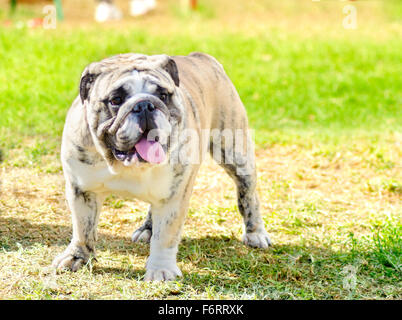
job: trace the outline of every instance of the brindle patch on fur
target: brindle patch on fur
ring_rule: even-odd
[[[83,147],[76,145],[75,146],[78,154],[77,158],[79,161],[88,165],[93,165],[94,163],[89,157],[87,153]]]

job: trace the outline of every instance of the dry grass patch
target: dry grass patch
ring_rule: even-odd
[[[400,248],[402,196],[398,189],[402,180],[400,140],[395,135],[380,148],[365,144],[328,146],[319,144],[308,148],[299,144],[275,145],[257,151],[261,208],[267,228],[275,244],[271,250],[265,251],[247,248],[240,243],[242,224],[237,210],[234,185],[221,169],[209,159],[202,167],[197,180],[179,254],[179,265],[184,273],[184,279],[160,286],[141,282],[149,246],[130,242],[130,234],[144,220],[147,205],[139,201],[109,196],[103,208],[99,225],[98,262],[91,261],[81,272],[57,275],[48,267],[53,257],[67,245],[71,234],[70,215],[65,203],[63,192],[63,179],[55,152],[51,152],[30,165],[20,166],[19,155],[23,158],[29,147],[10,151],[8,159],[1,167],[0,221],[0,297],[5,298],[63,299],[86,298],[132,299],[167,298],[375,298],[401,298],[400,261],[394,259]],[[357,286],[352,290],[344,289],[344,266],[354,266],[357,271]],[[382,252],[375,241],[376,230],[380,231],[379,239],[388,239]],[[396,231],[396,236],[381,236],[387,229]]]

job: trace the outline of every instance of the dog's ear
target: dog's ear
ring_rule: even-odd
[[[179,78],[179,74],[178,69],[176,63],[173,59],[169,57],[167,61],[167,62],[163,68],[166,72],[167,71],[173,80],[176,86],[179,86],[180,83]]]
[[[91,73],[89,72],[88,68],[86,68],[83,73],[80,82],[80,95],[82,103],[88,98],[90,91],[91,88],[97,76],[97,74]]]

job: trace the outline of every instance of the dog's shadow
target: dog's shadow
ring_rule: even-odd
[[[257,269],[275,262],[277,256],[287,256],[291,253],[298,250],[296,246],[276,245],[270,250],[254,249],[246,246],[236,238],[232,237],[206,236],[208,237],[194,238],[184,237],[181,242],[178,255],[179,264],[188,265],[187,271],[183,269],[185,277],[192,279],[219,276],[221,279],[223,274],[230,274],[259,273],[254,267],[258,265]],[[6,218],[0,216],[0,247],[7,251],[18,251],[21,247],[28,249],[38,245],[45,245],[51,247],[60,247],[55,249],[54,255],[60,253],[68,244],[71,237],[71,226],[46,223],[31,223],[28,219]],[[145,243],[133,243],[129,236],[117,236],[100,232],[97,247],[98,251],[109,251],[120,254],[134,254],[138,257],[145,258],[149,255],[149,245]],[[145,266],[132,267],[125,265],[115,267],[105,266],[95,262],[91,271],[96,274],[111,274],[135,280],[141,279],[145,272]],[[328,255],[327,249],[313,247],[306,250],[318,255]],[[208,275],[201,275],[191,271],[191,267],[198,270],[208,270]]]

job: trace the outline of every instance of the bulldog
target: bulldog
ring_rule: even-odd
[[[256,175],[253,143],[249,132],[246,111],[236,90],[220,63],[211,56],[201,53],[192,53],[187,56],[121,54],[91,64],[84,69],[80,82],[79,93],[68,112],[62,137],[61,158],[66,184],[66,199],[72,214],[73,233],[71,243],[53,262],[55,268],[76,271],[95,255],[95,246],[100,209],[104,198],[111,193],[128,197],[135,197],[150,204],[146,221],[132,234],[132,240],[150,242],[150,254],[147,260],[144,281],[173,280],[182,273],[175,262],[182,229],[197,172],[204,157],[209,152],[234,181],[237,187],[238,207],[244,221],[243,242],[252,247],[267,248],[271,243],[259,211],[259,204],[256,188]]]

